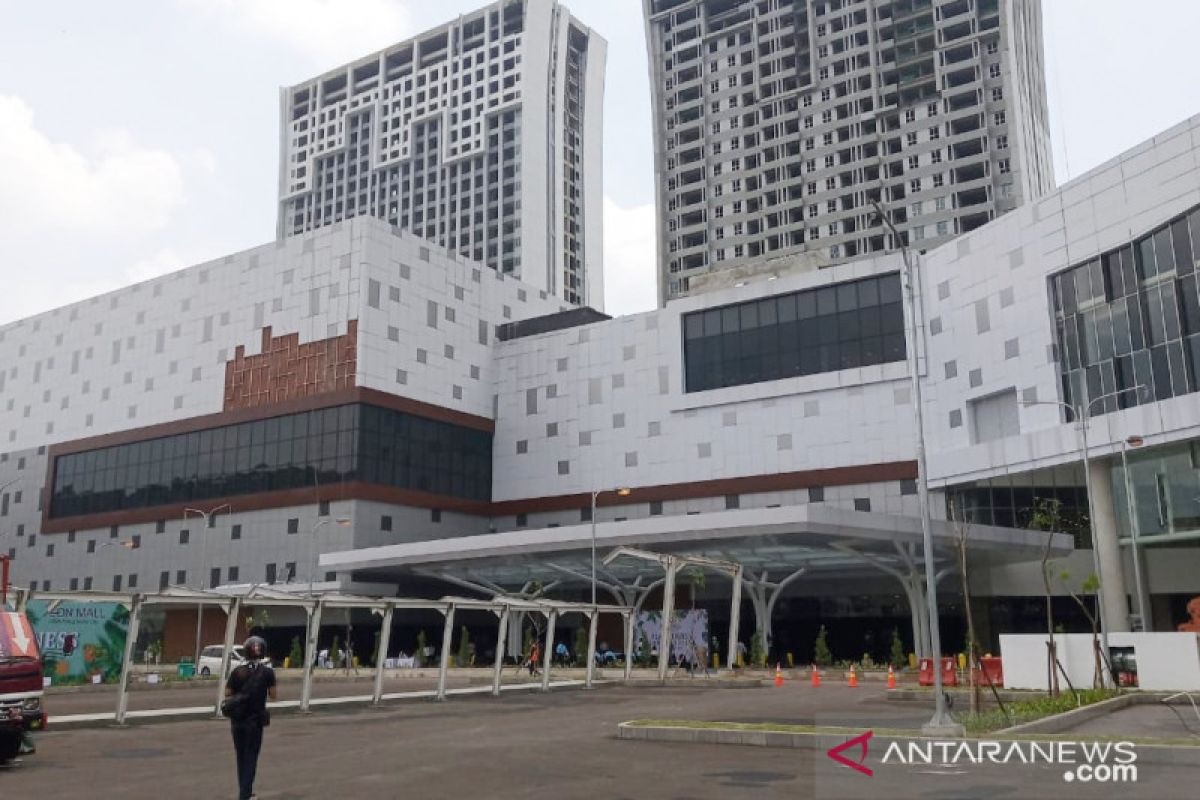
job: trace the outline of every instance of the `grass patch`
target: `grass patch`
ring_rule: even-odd
[[[990,732],[1052,716],[1116,697],[1118,692],[1112,689],[1087,689],[1079,691],[1077,696],[1070,692],[1064,692],[1056,697],[1045,696],[1005,703],[1008,716],[998,708],[988,710],[973,714],[967,713],[958,717],[958,721],[963,724],[969,734],[977,734]]]

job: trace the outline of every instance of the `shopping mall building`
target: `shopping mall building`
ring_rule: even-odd
[[[769,617],[777,647],[808,652],[817,625],[826,624],[835,653],[877,650],[895,627],[910,646],[924,634],[914,609],[924,602],[912,388],[904,356],[917,348],[944,635],[951,648],[961,641],[962,604],[955,545],[965,535],[977,622],[986,638],[1045,625],[1042,556],[1054,558],[1054,608],[1068,628],[1086,625],[1070,597],[1100,565],[1108,627],[1174,630],[1200,586],[1200,119],[1194,117],[1007,215],[930,252],[915,253],[917,340],[906,336],[901,253],[819,270],[773,263],[727,287],[679,299],[658,310],[615,318],[577,307],[374,219],[358,218],[283,239],[0,328],[0,538],[19,584],[41,590],[135,590],[253,583],[314,585],[387,595],[537,590],[564,599],[589,598],[593,534],[601,559],[617,546],[738,563],[744,568],[744,632]],[[662,574],[656,565],[620,559],[597,569],[602,602],[637,602]],[[679,581],[680,602],[708,607],[715,631],[728,619],[729,581],[690,572]],[[1086,464],[1076,415],[1089,409]]]

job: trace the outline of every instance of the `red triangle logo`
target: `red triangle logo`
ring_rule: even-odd
[[[868,767],[864,766],[868,753],[868,743],[874,731],[868,731],[834,747],[826,752],[829,757],[840,764],[860,772],[868,776],[873,776],[873,771]],[[861,752],[857,761],[853,761],[842,755],[843,751],[857,746]]]

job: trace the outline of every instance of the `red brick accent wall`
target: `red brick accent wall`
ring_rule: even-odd
[[[165,613],[162,646],[162,663],[176,663],[183,657],[193,658],[195,653],[195,642],[197,619],[197,610],[193,607],[170,607]],[[223,643],[225,637],[226,615],[223,609],[211,605],[205,607],[201,621],[201,647]],[[236,628],[235,642],[239,644],[248,636],[245,625],[245,618],[253,613],[253,609],[242,608]]]
[[[349,320],[346,335],[301,344],[298,332],[274,338],[271,327],[262,329],[262,351],[260,355],[246,356],[244,346],[238,346],[233,359],[227,362],[224,395],[224,411],[262,406],[328,392],[353,388],[355,384],[357,344],[357,320]]]

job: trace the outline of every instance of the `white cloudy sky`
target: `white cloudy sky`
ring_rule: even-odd
[[[50,3],[0,0],[0,270],[6,290],[0,294],[0,322],[9,321],[125,284],[271,240],[275,227],[278,89],[481,6],[483,0],[63,0]],[[1195,0],[1046,0],[1047,72],[1058,179],[1073,176],[1200,110],[1200,85],[1194,60],[1200,3]],[[605,252],[608,311],[621,314],[655,305],[651,134],[644,37],[639,0],[575,0],[567,5],[609,41],[605,120]]]

